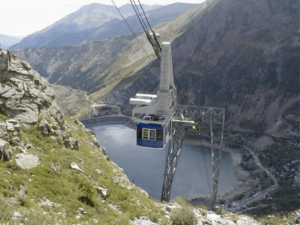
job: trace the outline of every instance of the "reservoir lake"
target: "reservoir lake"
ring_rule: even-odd
[[[151,198],[160,200],[162,187],[165,163],[166,149],[162,150],[153,150],[149,148],[140,147],[136,145],[136,131],[121,124],[110,124],[106,125],[95,126],[94,130],[97,140],[107,149],[107,154],[118,166],[122,168],[130,180],[138,186],[147,191]],[[178,196],[182,196],[189,200],[200,197],[206,197],[211,195],[212,191],[212,173],[211,152],[209,148],[201,146],[185,145],[184,143],[171,189],[171,199]],[[224,194],[233,190],[233,188],[238,182],[234,175],[232,170],[233,162],[231,155],[227,152],[222,152],[222,156],[219,179],[218,195]]]

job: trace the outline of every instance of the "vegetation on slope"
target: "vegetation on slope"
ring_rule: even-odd
[[[143,216],[148,216],[154,223],[165,215],[156,202],[150,199],[137,187],[130,183],[126,176],[123,173],[108,157],[103,154],[101,148],[96,148],[93,144],[93,138],[90,133],[83,128],[76,119],[66,118],[66,126],[71,130],[73,135],[79,142],[79,150],[70,150],[65,148],[63,144],[59,142],[55,142],[49,137],[42,136],[35,126],[28,127],[22,126],[21,139],[28,148],[27,152],[35,155],[39,157],[40,163],[37,167],[26,170],[21,169],[16,163],[14,159],[7,162],[0,161],[0,206],[1,208],[0,223],[6,223],[12,218],[19,222],[25,222],[31,220],[30,224],[42,224],[42,222],[69,224],[73,223],[94,224],[129,224],[129,220]],[[69,168],[72,162],[76,162],[85,173]],[[100,194],[96,191],[97,186],[108,191],[106,195]],[[19,194],[20,185],[25,187],[25,196]],[[19,152],[23,151],[21,147],[17,147]]]

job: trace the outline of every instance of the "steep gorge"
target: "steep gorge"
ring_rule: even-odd
[[[167,39],[172,40],[174,73],[184,94],[191,104],[216,106],[226,108],[226,143],[234,142],[253,147],[262,161],[275,175],[281,186],[279,191],[274,194],[280,201],[266,200],[267,210],[279,211],[283,209],[290,210],[290,206],[299,208],[299,187],[300,183],[299,166],[295,160],[299,159],[299,56],[299,23],[298,18],[299,6],[295,0],[281,1],[261,0],[263,1],[211,0],[184,15],[173,23],[157,25],[156,30],[160,32],[163,40]],[[73,84],[91,93],[94,100],[112,104],[117,104],[123,107],[123,113],[130,114],[131,108],[128,104],[129,98],[137,92],[151,93],[157,91],[159,72],[159,64],[157,60],[149,64],[148,60],[138,44],[130,37],[116,37],[101,45],[97,42],[75,47],[85,55],[75,56],[79,53],[68,48],[53,49],[53,55],[58,56],[56,61],[54,56],[50,66],[61,65],[55,69],[57,75],[53,76],[54,82],[63,81],[67,85]],[[111,61],[104,63],[98,59],[98,53],[111,48],[119,39],[121,43],[122,49],[112,49],[119,53]],[[48,52],[48,49],[26,49],[22,57],[30,59],[39,51]],[[66,68],[62,68],[69,59],[70,55],[76,57],[75,64]],[[147,50],[151,49],[144,38],[142,42]],[[63,58],[59,58],[66,49],[70,50]],[[62,69],[65,77],[59,77]],[[89,71],[83,77],[81,71]],[[101,59],[105,60],[105,55],[101,55]],[[45,56],[41,62],[48,60]],[[81,77],[78,82],[75,77]],[[182,97],[178,100],[183,103]],[[89,67],[89,62],[94,65]],[[44,64],[40,67],[47,68]],[[77,69],[71,70],[78,65]]]
[[[248,216],[223,212],[222,217],[203,208],[196,208],[180,198],[169,204],[156,202],[148,197],[148,193],[131,183],[121,168],[120,168],[107,157],[105,149],[93,136],[93,132],[86,130],[78,120],[66,116],[57,108],[54,91],[49,83],[36,72],[27,62],[4,50],[0,49],[0,157],[0,224],[118,224],[129,225],[150,224],[154,225],[163,224],[169,224],[173,221],[182,219],[182,215],[188,212],[189,216],[183,220],[199,224],[207,223],[248,224],[260,224],[256,220]],[[290,220],[293,221],[299,212],[295,212]]]

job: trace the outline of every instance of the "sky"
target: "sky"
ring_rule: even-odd
[[[68,15],[78,10],[80,7],[94,3],[98,3],[108,5],[112,5],[111,0],[2,0],[0,6],[0,34],[4,34],[10,36],[18,37],[22,36],[23,37],[33,33],[41,30],[49,26]],[[200,3],[204,1],[202,0],[140,0],[141,4],[152,5],[166,5],[171,4],[176,2],[193,3]],[[114,0],[115,4],[119,7],[125,4],[130,4],[130,0]]]

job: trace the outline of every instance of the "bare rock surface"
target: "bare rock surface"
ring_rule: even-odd
[[[3,140],[0,139],[0,160],[9,161],[11,157],[12,153],[11,149],[7,141]]]
[[[63,114],[57,105],[55,99],[55,92],[51,85],[43,78],[24,60],[5,50],[0,49],[0,113],[9,119],[0,119],[0,138],[2,138],[10,144],[8,145],[16,145],[21,140],[18,136],[22,123],[26,126],[31,125],[36,125],[43,136],[50,136],[51,139],[63,142],[66,148],[73,149],[79,149],[79,143],[66,128]],[[4,142],[1,142],[2,146],[0,155],[2,160],[9,160],[12,152],[8,147],[4,149]]]
[[[55,97],[54,92],[49,83],[44,79],[34,70],[31,67],[26,61],[14,55],[7,51],[0,49],[0,56],[1,60],[0,69],[0,84],[1,88],[0,93],[0,99],[2,103],[0,107],[0,111],[1,113],[16,119],[20,119],[21,122],[30,124],[38,122],[38,116],[43,109],[53,106]],[[58,109],[52,114],[59,114]]]
[[[28,154],[21,153],[16,155],[16,161],[17,165],[23,169],[30,169],[35,167],[39,165],[40,161],[38,157],[34,155],[30,154]]]

